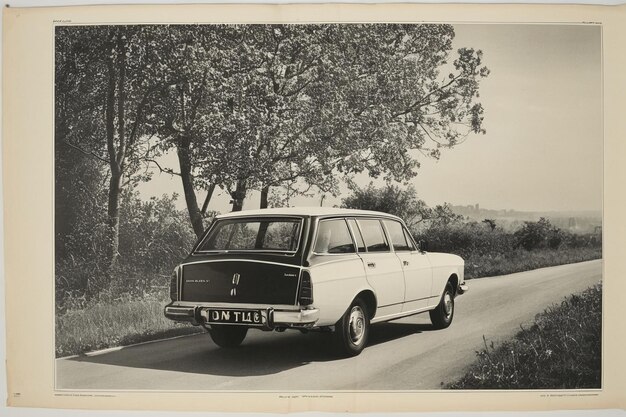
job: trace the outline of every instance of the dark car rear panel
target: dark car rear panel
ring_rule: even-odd
[[[269,304],[296,304],[297,292],[300,273],[300,266],[258,260],[232,259],[210,259],[188,263],[182,265],[182,301],[205,302]]]

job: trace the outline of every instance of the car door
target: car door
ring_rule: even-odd
[[[402,310],[404,312],[419,310],[427,307],[429,297],[431,296],[432,282],[432,268],[429,260],[425,253],[418,251],[408,231],[401,222],[389,219],[385,219],[383,222],[393,249],[402,266],[405,283],[405,298]]]
[[[365,251],[359,251],[358,255],[362,258],[365,266],[367,280],[374,290],[377,300],[377,310],[376,317],[380,317],[395,314],[401,312],[405,294],[404,277],[400,260],[392,251],[382,227],[380,220],[374,218],[368,219],[356,219],[356,225],[357,243],[361,238],[364,243]]]

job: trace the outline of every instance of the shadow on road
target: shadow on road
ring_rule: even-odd
[[[82,356],[68,360],[91,363],[189,373],[238,377],[243,376],[257,376],[273,374],[315,362],[323,362],[337,360],[357,360],[358,358],[341,358],[334,350],[332,335],[327,333],[312,332],[305,334],[295,331],[288,331],[280,334],[256,331],[250,331],[247,338],[240,347],[229,349],[217,348],[206,334],[129,347],[116,351],[95,356]],[[377,345],[414,334],[432,330],[432,326],[427,324],[381,323],[371,327],[368,346],[365,351]]]

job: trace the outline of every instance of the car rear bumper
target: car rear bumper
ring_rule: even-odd
[[[464,282],[462,282],[459,286],[457,291],[457,295],[460,295],[466,293],[469,289],[468,285]]]
[[[277,328],[293,327],[294,328],[308,328],[313,327],[319,318],[319,310],[314,308],[310,309],[299,309],[289,310],[263,306],[241,308],[234,306],[231,309],[244,312],[260,312],[262,319],[262,324],[230,323],[224,323],[222,324],[243,325],[269,330]],[[194,325],[210,326],[211,324],[208,319],[208,312],[210,308],[229,309],[231,308],[223,305],[179,305],[175,303],[171,303],[165,307],[164,312],[166,318],[180,322],[188,322]]]

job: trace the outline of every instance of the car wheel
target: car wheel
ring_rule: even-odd
[[[435,309],[429,312],[432,323],[435,329],[442,329],[446,328],[451,324],[454,314],[454,294],[452,286],[448,283],[442,295],[440,302]]]
[[[336,323],[335,334],[336,342],[339,352],[348,356],[355,356],[361,353],[367,343],[369,332],[369,316],[364,302],[360,299],[356,299],[346,311],[340,320]]]
[[[243,326],[234,326],[212,325],[209,333],[213,341],[219,346],[225,348],[230,348],[238,346],[242,343],[246,336],[248,328]]]

